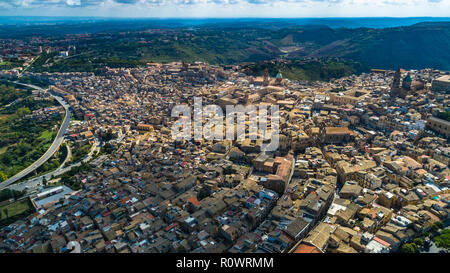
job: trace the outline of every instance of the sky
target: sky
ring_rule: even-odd
[[[144,17],[167,18],[221,18],[254,17],[260,18],[267,17],[273,18],[330,17],[421,17],[425,16],[438,17],[450,17],[450,0],[0,0],[0,16],[65,16],[108,17]]]

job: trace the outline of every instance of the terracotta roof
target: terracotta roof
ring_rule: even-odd
[[[193,196],[189,198],[188,197],[187,202],[188,202],[197,207],[201,204],[200,203],[195,196]]]
[[[323,253],[316,247],[301,243],[295,250],[294,253]]]
[[[390,247],[390,244],[387,242],[375,236],[375,237],[372,238],[379,243],[388,247]]]
[[[176,222],[172,224],[165,228],[165,231],[169,231],[174,228],[178,226],[178,223]]]

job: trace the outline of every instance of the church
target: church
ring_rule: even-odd
[[[393,81],[391,85],[390,94],[391,98],[395,98],[397,97],[404,98],[408,95],[413,93],[416,91],[424,88],[424,86],[423,82],[419,81],[413,80],[409,72],[404,78],[402,75],[402,71],[399,67],[395,73],[394,76]]]

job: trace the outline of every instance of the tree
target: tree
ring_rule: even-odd
[[[440,118],[446,120],[446,121],[450,121],[450,111],[446,111],[448,112],[441,112],[438,114],[438,118]]]
[[[448,249],[450,249],[450,229],[444,229],[442,232],[442,234],[434,238],[434,240],[437,246],[440,247]]]
[[[103,153],[110,154],[114,151],[114,147],[109,143],[106,143],[101,149],[102,154]]]
[[[416,238],[413,240],[414,241],[412,242],[418,246],[423,246],[424,244],[424,240],[420,238]]]
[[[434,233],[437,233],[439,230],[440,229],[444,228],[443,227],[443,223],[441,222],[436,222],[432,224],[431,229]]]
[[[236,173],[236,170],[233,169],[232,165],[227,166],[225,169],[224,167],[223,174],[226,175],[232,174]]]
[[[46,178],[45,179],[45,175],[42,180],[42,184],[45,186],[47,186],[48,182]]]
[[[24,195],[25,193],[22,191],[13,190],[9,189],[4,189],[0,191],[0,202],[11,199],[12,198],[16,199]]]
[[[21,107],[23,108],[19,108],[16,112],[19,117],[22,117],[26,115],[31,114],[31,110],[30,109],[26,107]]]
[[[408,243],[403,245],[402,244],[401,251],[401,252],[406,253],[415,253],[416,251],[416,245],[413,243]]]
[[[113,139],[114,139],[114,135],[111,129],[109,129],[105,134],[101,136],[102,141],[107,142]]]
[[[0,171],[0,182],[4,181],[8,179],[8,177],[4,172]]]

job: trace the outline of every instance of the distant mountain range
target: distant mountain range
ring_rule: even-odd
[[[316,25],[325,25],[332,28],[358,28],[362,27],[371,28],[383,28],[390,27],[407,26],[423,22],[435,22],[450,21],[450,17],[406,17],[402,18],[388,17],[358,17],[302,18],[118,18],[96,17],[71,17],[57,16],[53,17],[39,16],[0,16],[0,25],[8,26],[17,25],[67,24],[86,23],[96,23],[100,24],[109,23],[106,25],[123,24],[128,25],[130,23],[136,26],[140,25],[151,26],[175,27],[184,26],[199,26],[211,24],[230,25],[234,24],[239,25],[261,25],[265,27],[272,26],[284,27],[289,26]],[[87,28],[86,31],[91,32]]]
[[[335,29],[327,28],[305,29],[300,31],[290,30],[279,30],[280,35],[285,35],[283,39],[276,41],[285,47],[294,46],[287,54],[287,58],[310,57],[338,57],[359,62],[364,65],[373,68],[395,69],[401,67],[412,69],[431,67],[438,69],[450,70],[450,22],[443,22],[439,23],[422,23],[411,26],[379,29],[362,28],[354,29]]]
[[[116,19],[112,21],[86,18],[83,23],[75,21],[45,25],[16,25],[0,26],[0,37],[28,37],[32,35],[42,35],[53,38],[70,33],[93,33],[88,39],[80,38],[77,42],[77,56],[45,67],[34,67],[34,71],[56,71],[60,70],[73,71],[94,70],[104,65],[116,66],[123,65],[140,65],[150,61],[165,62],[182,60],[189,61],[205,61],[215,64],[235,64],[276,59],[284,59],[297,60],[337,58],[358,63],[367,68],[395,69],[399,67],[410,69],[418,69],[430,67],[450,71],[450,18],[434,18],[434,23],[432,18],[340,18],[314,19],[207,19],[196,21],[192,19],[149,20],[143,19]],[[382,26],[396,26],[383,28],[363,27],[351,28],[338,26],[347,25],[351,26],[374,25]],[[416,23],[407,27],[394,25]],[[173,24],[167,27],[171,20]]]

